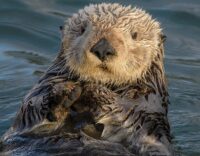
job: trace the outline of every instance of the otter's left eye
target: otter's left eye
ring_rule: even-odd
[[[131,33],[132,39],[136,39],[137,37],[137,32],[133,32],[132,35]]]

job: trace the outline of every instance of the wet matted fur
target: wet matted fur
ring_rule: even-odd
[[[163,64],[164,51],[163,46],[164,37],[159,23],[143,10],[129,6],[126,7],[118,4],[103,4],[91,5],[84,8],[67,20],[62,32],[62,44],[60,52],[53,64],[39,81],[30,91],[26,96],[13,124],[9,130],[3,137],[2,149],[5,155],[16,153],[23,155],[45,154],[48,155],[54,154],[61,155],[161,155],[173,155],[172,151],[170,129],[167,116],[168,106],[168,96]],[[91,52],[91,48],[102,38],[106,40],[113,48],[116,54],[102,61]],[[85,123],[81,125],[76,117],[82,113],[86,113],[88,117],[82,116],[81,121]],[[93,129],[88,130],[83,126],[88,126],[89,124],[94,125]],[[93,135],[87,132],[93,130],[98,132]],[[99,124],[104,127],[94,127]]]

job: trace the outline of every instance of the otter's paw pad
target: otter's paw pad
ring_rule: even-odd
[[[73,83],[70,82],[66,84],[65,93],[66,97],[64,105],[67,109],[68,108],[80,97],[82,90],[82,88],[74,83]]]

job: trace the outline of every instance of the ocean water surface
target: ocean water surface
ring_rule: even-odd
[[[1,0],[0,3],[0,136],[9,128],[17,111],[20,107],[22,99],[27,92],[37,81],[41,75],[51,63],[59,50],[60,42],[60,37],[59,26],[63,24],[65,19],[69,17],[80,8],[91,3],[100,3],[100,0]],[[109,0],[108,2],[116,2],[127,5],[131,5],[143,8],[153,15],[153,17],[161,22],[164,32],[167,36],[167,40],[165,46],[165,67],[168,81],[170,97],[169,116],[172,132],[174,137],[173,141],[176,148],[182,155],[193,156],[200,156],[200,0],[194,0],[122,0],[124,1],[117,0],[113,1]]]

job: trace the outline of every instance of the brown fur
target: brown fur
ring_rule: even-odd
[[[63,149],[65,154],[72,152],[82,155],[86,153],[104,155],[120,154],[123,155],[139,155],[152,154],[157,155],[161,154],[166,155],[171,155],[171,144],[170,130],[167,117],[168,101],[168,97],[163,64],[163,58],[164,54],[162,32],[159,23],[153,19],[149,14],[140,9],[122,6],[118,4],[104,4],[91,5],[81,10],[66,21],[63,34],[61,50],[53,64],[39,81],[27,95],[24,99],[23,104],[17,116],[13,125],[3,138],[5,145],[12,138],[19,139],[15,135],[25,136],[30,138],[31,149],[46,149],[51,149],[51,143],[58,148],[61,153]],[[105,38],[117,52],[116,56],[101,62],[90,50],[101,38]],[[104,125],[104,129],[98,129],[97,123]],[[82,126],[77,128],[80,122],[87,122]],[[23,153],[26,146],[27,145],[21,144]],[[8,149],[15,149],[15,146],[8,146]],[[82,130],[91,136],[85,135]],[[50,144],[43,144],[43,141]],[[33,140],[37,136],[38,140]],[[42,145],[40,148],[36,144]],[[88,115],[86,118],[84,112]]]

